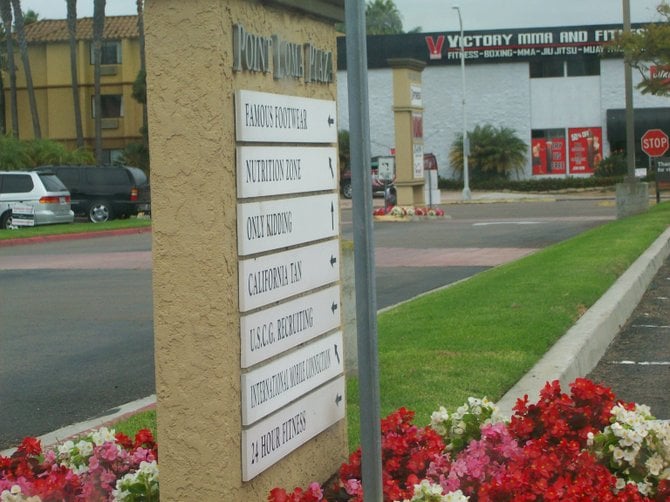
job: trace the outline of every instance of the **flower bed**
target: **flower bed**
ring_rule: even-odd
[[[76,442],[66,441],[54,449],[43,451],[40,442],[34,438],[25,438],[12,457],[0,457],[0,502],[120,501],[159,501],[158,484],[157,446],[149,430],[141,430],[133,440],[106,428],[102,428]]]
[[[437,502],[456,501],[670,501],[670,423],[654,421],[647,407],[618,401],[609,389],[579,378],[571,386],[571,395],[563,393],[558,382],[547,383],[537,404],[529,404],[527,396],[518,401],[511,421],[503,421],[492,402],[473,398],[452,413],[442,408],[432,414],[430,426],[421,427],[412,424],[413,413],[402,408],[382,421],[382,449],[383,489],[385,501]],[[297,488],[291,492],[276,487],[269,495],[269,502],[362,501],[364,488],[361,483],[361,453],[359,448],[341,467],[337,481],[327,486],[312,483],[307,489]]]
[[[527,396],[517,402],[513,416],[507,422],[499,415],[494,404],[485,399],[470,398],[464,405],[451,412],[442,407],[433,413],[428,427],[413,424],[414,413],[402,407],[381,421],[384,500],[417,502],[510,501],[670,501],[670,423],[654,420],[647,406],[618,401],[610,390],[585,379],[577,379],[571,386],[570,394],[563,393],[557,381],[546,384],[537,403],[529,404]],[[65,442],[54,449],[43,451],[38,439],[26,438],[12,457],[0,457],[0,502],[76,501],[155,501],[159,500],[158,483],[157,446],[148,430],[139,431],[134,440],[104,428],[80,440]],[[364,488],[361,482],[361,452],[359,448],[340,469],[336,481],[325,485],[313,482],[306,489],[296,488],[290,492],[278,487],[268,495],[269,502],[362,502]]]
[[[445,213],[443,209],[439,208],[416,207],[406,206],[387,206],[376,209],[373,213],[375,220],[382,221],[412,221],[416,220],[442,218],[445,217]]]

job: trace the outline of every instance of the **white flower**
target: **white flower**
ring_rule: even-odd
[[[159,471],[156,461],[148,462],[142,461],[138,470],[127,474],[117,481],[115,488],[112,492],[114,502],[122,502],[131,496],[131,489],[135,484],[135,488],[147,489],[156,494],[158,493],[158,485]]]
[[[91,439],[96,446],[100,446],[106,442],[115,442],[115,433],[114,429],[110,429],[103,427],[91,433]]]
[[[422,480],[421,483],[414,486],[414,495],[410,501],[404,501],[407,502],[466,502],[470,499],[464,496],[462,492],[459,490],[455,492],[450,492],[445,495],[444,496],[442,487],[438,484],[433,484],[426,480]]]
[[[0,502],[41,502],[41,499],[37,496],[28,497],[22,493],[21,487],[18,485],[13,485],[10,490],[5,490],[0,493]]]
[[[664,466],[664,462],[662,457],[658,454],[654,454],[645,462],[645,466],[648,470],[651,475],[655,476],[659,476]]]
[[[93,444],[88,441],[82,440],[77,443],[76,447],[79,451],[80,455],[88,457],[92,455],[93,453]]]

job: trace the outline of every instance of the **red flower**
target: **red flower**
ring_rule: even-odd
[[[16,451],[27,456],[34,455],[39,455],[42,451],[41,444],[40,440],[33,437],[27,437],[23,439],[21,444]]]

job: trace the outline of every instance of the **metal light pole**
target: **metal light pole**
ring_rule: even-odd
[[[469,139],[467,135],[467,122],[466,99],[465,66],[465,58],[464,35],[460,6],[453,6],[452,9],[457,10],[460,30],[460,50],[461,62],[462,84],[462,90],[463,94],[462,101],[463,125],[463,170],[464,186],[462,194],[463,200],[471,200],[471,193],[469,185],[469,178],[468,157],[470,153],[469,143]]]
[[[630,52],[625,52],[624,57],[625,71],[624,75],[625,79],[626,139],[627,162],[628,166],[627,175],[627,182],[632,183],[636,182],[635,173],[635,141],[634,118],[633,90],[631,58]],[[624,34],[630,35],[631,31],[630,4],[630,0],[623,0],[623,22]]]

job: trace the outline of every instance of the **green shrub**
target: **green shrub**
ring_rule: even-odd
[[[624,152],[620,151],[616,151],[609,156],[600,161],[594,172],[595,177],[600,177],[623,176],[627,174],[627,160]]]
[[[72,151],[66,149],[64,145],[56,141],[45,139],[18,140],[10,136],[0,136],[0,169],[9,170],[21,170],[30,169],[41,165],[56,164],[87,164],[95,162],[91,151],[80,149]]]
[[[535,192],[541,192],[556,191],[574,189],[595,189],[605,187],[611,187],[623,181],[623,176],[613,176],[609,177],[578,177],[556,178],[548,178],[524,180],[507,180],[503,179],[481,180],[475,180],[470,183],[470,188],[474,190],[504,191]],[[439,178],[439,188],[447,190],[459,190],[463,188],[463,182],[458,180]]]

